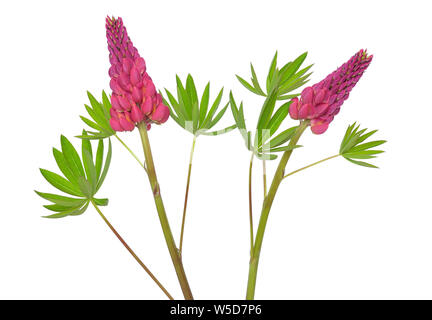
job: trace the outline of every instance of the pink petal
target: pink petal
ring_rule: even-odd
[[[314,101],[315,104],[319,104],[323,103],[326,98],[328,91],[325,89],[320,89],[316,91],[316,93]]]
[[[132,131],[134,128],[135,127],[133,123],[132,122],[127,120],[126,118],[122,117],[119,121],[122,128],[126,131]]]
[[[301,94],[301,102],[304,104],[311,104],[313,103],[314,95],[314,89],[311,87],[306,87]]]
[[[311,121],[311,131],[315,134],[321,134],[325,132],[328,128],[329,124],[327,121],[319,119],[316,119]]]
[[[147,96],[151,96],[155,95],[156,91],[156,89],[153,83],[150,78],[150,80],[147,85],[145,89],[147,90],[145,91]]]
[[[118,96],[117,98],[120,105],[123,110],[128,111],[129,111],[131,106],[130,105],[128,101],[125,97],[121,96]]]
[[[124,131],[124,130],[117,119],[113,118],[110,119],[110,124],[112,129],[119,132]]]
[[[153,110],[153,104],[151,98],[152,97],[147,96],[143,99],[145,99],[141,106],[142,113],[143,112],[145,115],[149,115]]]
[[[328,110],[329,106],[327,103],[322,103],[315,106],[314,115],[313,117],[315,118],[319,117],[325,113]]]
[[[124,73],[129,74],[131,69],[133,65],[133,61],[131,59],[125,58],[123,60],[122,66],[123,72],[126,72]]]
[[[140,74],[143,74],[146,70],[146,66],[145,61],[142,57],[138,57],[140,58],[135,59],[135,65]]]
[[[139,109],[137,105],[134,104],[132,107],[131,112],[131,120],[136,123],[137,123],[141,122],[144,118],[144,113]]]
[[[121,94],[123,91],[118,84],[116,79],[114,78],[113,77],[110,81],[110,87],[114,93],[119,94]]]
[[[120,105],[116,94],[113,94],[111,97],[111,104],[113,109],[120,111],[123,109]]]
[[[130,72],[130,80],[132,84],[132,85],[136,86],[141,80],[141,77],[139,72],[136,67],[133,67]]]
[[[299,119],[298,114],[298,98],[294,98],[293,100],[292,98],[292,102],[289,109],[289,113],[292,119],[297,120]]]
[[[299,119],[306,119],[310,114],[311,104],[300,104],[299,111],[298,113]]]
[[[151,120],[160,124],[165,122],[168,120],[170,113],[169,108],[166,106],[162,104],[160,104],[156,109],[150,116]]]
[[[137,87],[133,87],[132,90],[132,98],[134,102],[139,103],[142,101],[143,97],[143,95],[142,90],[138,89]]]

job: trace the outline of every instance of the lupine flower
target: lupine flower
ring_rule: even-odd
[[[351,59],[321,81],[311,87],[305,88],[301,94],[300,99],[296,98],[292,99],[289,112],[292,118],[302,120],[307,119],[311,120],[311,129],[313,133],[318,134],[324,133],[335,116],[339,113],[341,105],[349,97],[349,93],[359,80],[372,60],[373,55],[368,55],[366,51],[362,49],[354,55]]]
[[[152,80],[146,71],[146,65],[144,59],[141,57],[128,36],[126,29],[121,18],[118,19],[107,17],[106,22],[106,32],[108,44],[109,58],[111,65],[109,72],[111,78],[110,85],[112,90],[111,101],[112,107],[110,111],[111,116],[110,123],[111,127],[116,131],[131,131],[135,128],[136,124],[144,121],[147,125],[147,129],[150,129],[151,123],[155,123],[160,124],[166,122],[169,117],[169,108],[163,104],[161,95],[157,93]]]

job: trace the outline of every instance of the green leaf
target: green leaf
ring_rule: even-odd
[[[83,116],[80,116],[81,120],[90,127],[101,132],[104,131],[104,127],[103,129],[101,126],[94,122]]]
[[[92,132],[88,132],[88,134],[86,135],[79,135],[75,136],[76,138],[92,140],[101,140],[111,136],[111,134],[100,134]]]
[[[109,121],[110,117],[110,110],[112,106],[110,100],[106,94],[105,91],[102,91],[102,104],[104,108],[104,111],[106,119]]]
[[[96,205],[101,206],[107,206],[109,201],[107,198],[100,199],[96,199],[95,197],[94,201]]]
[[[190,99],[190,100],[193,105],[195,102],[198,103],[198,97],[196,87],[193,79],[191,75],[189,74],[188,74],[186,82],[186,91],[188,92]]]
[[[91,193],[90,197],[92,197],[94,194],[96,190],[97,178],[97,174],[95,166],[93,160],[93,155],[92,151],[91,142],[88,140],[82,140],[82,157],[85,170],[86,174],[87,180],[91,187]]]
[[[350,152],[354,152],[366,150],[383,144],[387,141],[384,140],[377,140],[379,141],[374,141],[362,144],[357,145],[353,148],[350,149]]]
[[[83,196],[79,189],[75,187],[72,183],[59,175],[50,171],[44,169],[40,169],[41,174],[42,174],[47,181],[53,186],[63,192],[76,196]]]
[[[257,129],[268,129],[268,125],[269,121],[270,120],[274,110],[277,96],[277,90],[273,90],[267,97],[264,103],[258,120]]]
[[[277,61],[277,57],[278,53],[276,50],[276,52],[270,66],[268,74],[266,81],[266,86],[267,92],[268,94],[275,88],[271,88],[271,84],[273,81],[276,69]]]
[[[84,177],[79,177],[78,180],[78,182],[80,189],[87,199],[91,199],[93,195],[93,188],[89,181]]]
[[[68,216],[74,216],[83,214],[86,210],[88,207],[89,203],[87,200],[87,203],[82,207],[72,209],[63,211],[58,213],[46,216],[42,216],[45,218],[62,218]]]
[[[70,142],[65,136],[61,135],[61,140],[62,152],[67,162],[69,167],[73,173],[77,178],[79,177],[83,177],[85,176],[84,169],[79,156],[77,152],[73,146]]]
[[[281,83],[285,83],[284,82],[289,80],[296,72],[307,57],[307,52],[305,52],[294,60],[285,70],[281,70],[280,75],[281,73]]]
[[[291,101],[286,103],[279,107],[279,108],[272,117],[268,125],[270,129],[270,135],[272,136],[277,130],[280,126],[282,122],[287,116],[289,112],[289,108],[291,103]]]
[[[377,154],[384,152],[381,150],[376,150],[372,149],[385,143],[385,140],[380,140],[361,143],[378,131],[374,130],[367,132],[367,129],[360,129],[360,126],[355,123],[348,127],[341,143],[340,150],[340,154],[346,159],[355,164],[367,167],[378,168],[370,163],[356,160],[353,159],[370,159],[375,158]]]
[[[172,107],[175,111],[175,112],[178,117],[178,118],[184,120],[182,121],[184,124],[184,121],[187,117],[187,113],[183,105],[180,105],[171,93],[171,92],[166,89],[165,90]]]
[[[79,189],[77,182],[77,178],[71,169],[62,152],[61,152],[55,148],[53,148],[53,154],[57,164],[60,170],[63,174],[74,186],[76,190],[80,190]]]
[[[88,202],[80,209],[76,210],[69,213],[69,215],[74,216],[80,215],[84,213],[87,209],[89,205],[90,202]]]
[[[216,116],[210,123],[207,127],[209,129],[211,129],[222,117],[225,113],[228,107],[229,103],[229,101],[225,106]]]
[[[102,185],[108,172],[112,156],[112,149],[111,140],[109,140],[109,145],[107,155],[105,161],[105,163],[104,168],[97,184],[96,191],[98,191]]]
[[[80,199],[67,197],[49,193],[44,193],[36,191],[35,191],[38,195],[46,200],[47,200],[56,204],[65,206],[70,207],[77,207],[84,204],[87,200],[85,199]]]
[[[244,87],[250,91],[255,94],[258,94],[257,90],[255,90],[255,88],[245,80],[239,76],[237,74],[236,76],[238,80]]]
[[[297,126],[296,126],[285,130],[272,139],[267,143],[264,145],[263,146],[264,150],[266,148],[270,149],[276,147],[277,147],[285,143],[290,140],[293,136],[296,130],[297,130]]]
[[[189,95],[184,87],[178,75],[176,75],[177,91],[177,95],[179,99],[179,104],[183,106],[186,112],[186,115],[185,120],[192,120],[192,106]]]
[[[87,91],[87,94],[91,105],[97,117],[95,119],[99,124],[103,126],[107,121],[107,117],[109,120],[109,115],[106,115],[106,111],[102,106],[94,97],[91,93]]]
[[[224,88],[222,88],[219,93],[217,97],[212,105],[208,114],[207,115],[201,128],[204,129],[208,129],[208,125],[213,117],[219,106],[222,98]]]
[[[200,119],[199,123],[201,128],[203,124],[204,123],[208,108],[209,104],[210,88],[210,82],[208,82],[203,93],[200,103]]]
[[[95,166],[96,174],[97,179],[99,179],[101,173],[103,160],[104,150],[104,144],[102,140],[99,140],[96,156]]]
[[[75,210],[81,208],[82,205],[81,205],[74,207],[67,206],[56,204],[51,204],[47,205],[44,205],[42,206],[51,211],[58,212],[62,212],[71,210]]]
[[[199,104],[197,92],[194,81],[190,73],[187,77],[186,84],[186,90],[189,96],[189,100],[191,104],[192,115],[193,127],[193,132],[195,132],[198,128],[200,114],[199,113]]]
[[[287,100],[292,99],[299,96],[301,94],[299,93],[295,94],[287,95],[278,96],[277,99],[278,100]]]
[[[349,158],[344,157],[344,158],[353,163],[361,166],[372,168],[378,168],[378,167],[366,162],[361,161],[357,161]]]
[[[105,119],[97,113],[91,108],[87,105],[86,104],[84,105],[87,112],[95,122],[101,126],[103,126]]]
[[[279,95],[285,94],[298,88],[302,86],[307,82],[309,77],[312,73],[307,73],[309,74],[303,75],[314,65],[310,65],[288,78],[286,78],[286,73],[285,76],[281,81],[281,83],[279,89]],[[281,73],[285,73],[286,69],[283,68],[283,72],[281,69]]]
[[[257,93],[258,94],[262,96],[266,96],[266,95],[261,88],[258,81],[257,76],[256,74],[253,66],[252,63],[250,64],[252,77],[251,80],[253,84],[255,89],[256,89]]]

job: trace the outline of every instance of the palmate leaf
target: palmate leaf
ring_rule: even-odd
[[[266,98],[261,109],[256,128],[255,136],[252,149],[258,158],[266,159],[262,156],[272,152],[279,152],[286,151],[288,147],[282,145],[290,140],[294,131],[290,129],[286,130],[275,137],[284,120],[288,117],[291,100],[277,107],[277,100],[288,100],[298,96],[298,93],[290,93],[294,90],[299,88],[307,82],[311,73],[308,73],[312,65],[300,69],[307,56],[307,52],[303,53],[294,60],[287,63],[280,68],[278,66],[278,53],[276,52],[270,64],[265,82],[266,86],[266,93],[263,92],[259,84],[253,65],[251,63],[251,71],[252,75],[250,83],[237,75],[237,78],[242,85],[255,94],[265,96]],[[232,112],[238,127],[247,145],[250,145],[250,135],[245,129],[245,125],[240,123],[240,116],[245,117],[239,108],[234,107],[233,99],[229,99],[232,106]]]
[[[45,217],[50,218],[59,218],[69,216],[79,215],[85,212],[88,206],[90,201],[94,201],[97,205],[103,206],[108,204],[108,199],[98,199],[94,196],[101,186],[107,174],[112,156],[111,142],[109,140],[109,146],[104,165],[103,163],[104,149],[104,144],[103,140],[99,140],[95,157],[94,157],[90,140],[82,139],[81,144],[81,158],[75,148],[66,137],[61,136],[61,142],[62,150],[53,149],[53,154],[57,164],[64,177],[56,173],[44,169],[40,169],[43,176],[54,187],[59,190],[75,197],[66,196],[52,193],[44,193],[35,191],[38,195],[52,203],[48,205],[44,205],[45,208],[56,213]],[[88,134],[84,130],[83,135]]]
[[[189,74],[186,79],[186,82],[183,84],[179,76],[176,74],[177,94],[176,98],[169,90],[165,89],[166,97],[160,92],[162,96],[164,104],[168,106],[170,110],[170,116],[178,125],[196,136],[203,134],[208,135],[217,135],[231,131],[226,129],[209,132],[208,130],[214,127],[221,119],[225,113],[228,107],[228,102],[220,111],[219,109],[223,93],[223,87],[219,92],[216,98],[210,108],[210,82],[208,82],[200,98],[198,94],[193,77]]]
[[[340,147],[339,153],[346,159],[351,162],[358,165],[373,168],[377,168],[375,165],[359,160],[376,158],[376,155],[385,152],[381,150],[372,149],[385,143],[385,140],[381,140],[371,141],[364,143],[363,142],[377,132],[377,130],[367,132],[367,129],[360,129],[360,125],[353,123],[352,125],[348,126]]]
[[[266,93],[262,90],[252,63],[250,64],[251,68],[251,81],[250,83],[238,75],[236,76],[240,83],[247,89],[255,94],[266,97],[272,94],[273,90],[276,90],[277,94],[276,100],[284,100],[291,99],[299,95],[299,93],[293,94],[287,94],[299,88],[307,82],[311,73],[307,73],[313,65],[307,66],[299,71],[300,68],[307,56],[307,52],[303,53],[293,61],[286,63],[280,70],[277,65],[277,59],[278,55],[277,50],[270,64],[269,70],[266,79]]]
[[[80,116],[81,120],[89,127],[97,131],[87,131],[76,137],[89,140],[98,140],[107,138],[115,134],[115,131],[111,127],[109,122],[110,118],[110,114],[111,104],[109,98],[103,90],[102,93],[102,102],[98,102],[94,96],[89,92],[87,92],[88,97],[90,102],[90,106],[85,104],[85,108],[89,116],[90,117]]]

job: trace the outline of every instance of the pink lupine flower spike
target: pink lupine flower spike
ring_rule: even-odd
[[[296,98],[292,99],[289,111],[291,118],[298,120],[310,120],[311,129],[314,134],[322,134],[327,130],[329,125],[333,120],[335,115],[339,113],[341,105],[348,99],[350,92],[359,80],[369,65],[374,55],[368,55],[366,50],[359,50],[351,59],[321,81],[313,86],[305,88],[302,92],[300,99]]]
[[[110,125],[116,131],[132,131],[138,123],[145,122],[149,131],[151,123],[160,124],[166,122],[169,117],[169,108],[162,103],[162,97],[157,92],[152,80],[146,71],[146,64],[131,41],[124,26],[121,18],[114,18],[106,17],[106,32],[108,44],[109,58],[111,65],[109,72],[111,78],[110,85],[112,90],[111,105],[112,103]]]

